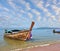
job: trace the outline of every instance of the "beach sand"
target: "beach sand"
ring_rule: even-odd
[[[18,51],[60,51],[60,43],[56,44],[51,44],[39,45],[41,46],[38,45],[34,47],[29,48],[29,47],[25,49],[21,50]]]

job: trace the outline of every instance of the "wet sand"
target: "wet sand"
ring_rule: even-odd
[[[29,49],[25,49],[28,51],[60,51],[60,44],[54,44],[52,45],[53,44],[46,46],[41,46],[43,47],[39,46],[41,47],[36,47]]]
[[[23,49],[17,50],[15,51],[60,51],[60,43],[56,44],[49,44],[37,46],[30,48],[25,49],[21,50]]]

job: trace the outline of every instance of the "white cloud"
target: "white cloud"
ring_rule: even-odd
[[[15,10],[16,13],[18,11],[19,12],[21,8],[21,12],[23,13],[23,12],[31,10],[30,3],[25,1],[25,0],[18,0],[18,1],[16,1],[17,3],[21,4],[21,6],[19,6],[14,1],[8,1],[8,4]],[[24,9],[23,11],[22,9]],[[26,10],[24,11],[24,10]],[[24,7],[24,8],[23,8]]]
[[[9,9],[5,7],[3,9],[8,12],[9,12]]]
[[[36,5],[37,7],[41,9],[45,12],[50,14],[47,8],[44,8],[43,4],[44,2],[43,1],[39,1]],[[50,5],[47,1],[46,7],[48,7]]]
[[[25,1],[25,0],[7,0],[8,1],[9,6],[11,6],[11,7],[9,7],[11,10],[9,10],[7,7],[4,6],[1,6],[4,4],[0,5],[0,9],[2,9],[3,10],[3,12],[0,12],[1,14],[0,17],[2,17],[3,14],[3,17],[4,17],[3,21],[1,21],[2,19],[0,18],[0,21],[3,23],[7,22],[9,25],[12,25],[14,27],[14,25],[20,26],[20,24],[19,23],[22,21],[23,22],[25,23],[26,22],[34,20],[34,21],[38,21],[38,24],[40,21],[47,24],[48,27],[48,23],[50,26],[54,26],[54,22],[60,22],[60,18],[59,17],[60,17],[60,7],[59,6],[60,3],[59,2],[57,3],[57,0],[54,0],[52,1],[52,0],[48,0],[47,3],[44,3],[45,1],[44,0],[30,0],[32,2],[32,4],[29,1]],[[35,9],[33,9],[31,7],[33,3]],[[38,9],[41,9],[42,12],[39,11]],[[44,14],[42,18],[40,15]],[[56,13],[56,16],[52,14]],[[45,24],[42,24],[43,26],[45,26]],[[25,13],[27,17],[25,17]],[[50,10],[50,7],[52,10]],[[50,6],[49,8],[48,6]],[[12,7],[13,9],[11,9]],[[10,12],[8,13],[8,11]],[[35,18],[33,18],[35,16]],[[23,24],[21,23],[21,25]],[[23,26],[25,26],[24,24]],[[26,18],[29,17],[29,18]],[[37,8],[39,8],[37,9]],[[30,11],[32,11],[30,12]],[[53,11],[51,12],[51,11]],[[10,16],[10,15],[12,15]],[[14,16],[16,16],[14,17]],[[56,17],[56,16],[58,16]],[[13,20],[11,21],[11,20]],[[57,21],[57,20],[59,20]],[[47,21],[49,21],[47,22]],[[18,4],[17,4],[18,3]],[[52,3],[52,4],[51,3]],[[20,4],[21,4],[21,5]],[[45,4],[45,5],[44,4]],[[43,11],[42,10],[43,10]],[[32,13],[31,12],[32,12]],[[47,17],[48,17],[48,18]],[[30,18],[30,19],[29,19]],[[43,20],[42,19],[43,19]],[[48,19],[48,20],[47,20]],[[17,21],[16,21],[17,20]],[[23,21],[22,20],[23,20]],[[41,21],[42,20],[42,21]],[[5,22],[4,22],[5,21]]]
[[[42,9],[47,17],[51,17],[52,15],[51,11],[50,13],[49,10],[46,8],[44,8]]]
[[[16,4],[12,1],[7,1],[10,6],[14,9],[16,10]]]
[[[18,3],[23,5],[24,6],[26,11],[31,10],[30,3],[25,1],[26,0],[18,0]]]
[[[40,15],[40,12],[35,9],[32,9],[31,11],[38,16]]]
[[[9,2],[14,1],[12,0],[6,0]]]
[[[11,17],[9,16],[5,16],[5,19],[10,21]]]
[[[59,15],[60,13],[60,8],[54,5],[52,5],[52,9],[55,11],[56,15]]]
[[[0,4],[0,9],[4,11],[9,12],[9,9],[8,8],[1,5]]]
[[[41,0],[30,0],[32,3],[36,4]]]
[[[28,3],[25,4],[27,10],[31,10],[30,4]]]
[[[22,8],[20,11],[19,9],[20,13],[25,13],[25,12]]]
[[[60,5],[60,1],[59,3],[56,4]]]
[[[8,8],[3,6],[4,5],[0,5],[0,9],[5,11],[8,12],[10,10]]]
[[[0,18],[2,16],[0,13]]]
[[[51,15],[51,13],[49,12],[45,14],[47,15],[46,16],[50,17]]]
[[[5,24],[5,22],[10,22],[12,19],[12,17],[5,15],[4,14],[1,18],[1,22],[2,20]]]
[[[31,0],[32,3],[37,7],[41,9],[43,8],[43,3],[45,3],[41,0]]]
[[[58,17],[58,21],[60,24],[60,14]]]
[[[53,4],[57,4],[57,0],[53,0],[53,2],[52,0]]]
[[[42,9],[43,7],[43,2],[41,1],[38,3],[37,4],[38,8]]]
[[[51,23],[50,22],[49,27],[54,27],[53,23]]]
[[[56,17],[52,15],[51,18],[56,21]]]
[[[50,6],[49,2],[47,2],[45,7],[46,7]]]
[[[57,20],[60,22],[60,19]]]
[[[54,23],[53,25],[53,22],[51,18],[49,19],[48,20],[49,25],[47,26],[52,27],[53,27]]]
[[[35,3],[37,7],[43,10],[46,15],[46,16],[51,17],[52,16],[52,12],[51,14],[48,9],[43,6],[44,1],[43,3],[43,1],[38,1],[38,3]],[[46,7],[50,6],[52,4],[49,4],[50,0],[46,3]],[[33,12],[35,13],[36,12],[37,13],[34,9]],[[39,13],[38,12],[38,14],[39,14]]]
[[[55,19],[55,16],[51,16],[51,18]]]
[[[0,9],[3,7],[0,3]]]
[[[52,13],[50,12],[49,11],[47,8],[44,8],[43,3],[45,2],[41,1],[38,0],[37,2],[33,1],[33,2],[37,7],[41,9],[45,12],[46,16],[51,17],[53,17]],[[49,3],[53,0],[48,0],[47,4],[46,2],[46,7],[51,6],[55,9],[52,9],[55,11],[56,15],[59,15],[60,13],[60,8],[56,7],[55,8],[55,4],[54,6],[50,4],[52,3]],[[55,3],[58,1],[54,0],[54,4]],[[52,19],[54,18],[51,19],[56,20],[56,18]],[[34,10],[34,12],[35,12],[35,11]]]
[[[40,21],[41,19],[41,17],[39,15],[37,18],[37,21]]]
[[[43,21],[47,21],[47,18],[43,18]]]
[[[57,21],[57,20],[56,16],[52,15],[50,15],[48,19],[48,21],[52,22]]]
[[[48,12],[48,9],[44,8],[43,9],[44,12]]]
[[[26,4],[25,0],[19,0],[17,1],[21,4]]]
[[[22,17],[22,14],[17,14],[17,17],[20,17],[18,18]]]
[[[32,20],[33,16],[32,13],[28,13],[28,15]]]

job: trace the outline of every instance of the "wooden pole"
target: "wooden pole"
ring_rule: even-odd
[[[33,20],[29,30],[32,31],[32,29],[35,23],[34,24]]]

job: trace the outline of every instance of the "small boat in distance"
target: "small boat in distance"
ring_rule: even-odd
[[[4,37],[12,39],[22,40],[25,41],[31,39],[32,35],[31,32],[33,27],[35,23],[33,21],[32,23],[29,30],[13,30],[9,31],[5,30],[5,33]]]
[[[53,33],[60,33],[60,31],[56,31],[54,28]]]

